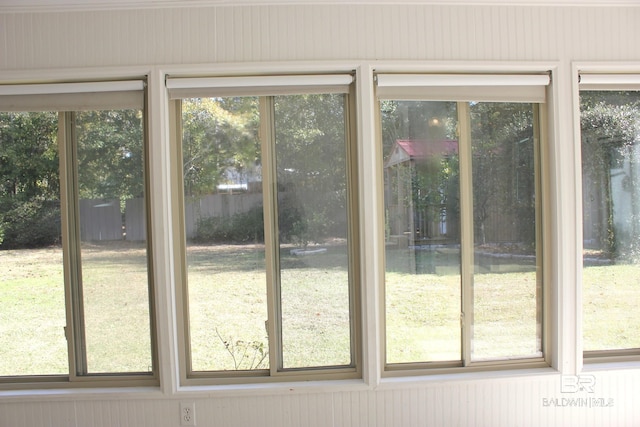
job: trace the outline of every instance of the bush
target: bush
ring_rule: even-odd
[[[4,249],[31,248],[42,247],[58,244],[61,240],[60,219],[60,206],[58,201],[47,201],[35,199],[20,203],[12,209],[6,211],[0,225],[1,234],[3,234],[0,247]]]
[[[243,213],[239,213],[229,217],[208,217],[199,220],[196,227],[196,234],[193,240],[197,242],[210,243],[217,242],[240,243],[256,241],[260,242],[264,241],[263,211],[261,206],[257,206],[248,211]]]
[[[200,219],[196,225],[196,233],[193,239],[195,242],[208,243],[229,243],[264,242],[264,233],[263,210],[262,206],[257,206],[248,211],[230,216],[214,216]],[[306,218],[302,215],[300,204],[293,197],[283,197],[279,202],[279,238],[282,244],[292,242],[304,247],[311,243],[321,243],[339,225],[329,219],[325,212],[313,212],[310,218]]]

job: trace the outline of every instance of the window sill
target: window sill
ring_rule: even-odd
[[[414,387],[418,385],[437,385],[465,382],[496,380],[520,380],[526,377],[553,377],[561,375],[556,369],[549,367],[542,367],[540,368],[530,368],[503,370],[491,370],[459,372],[452,372],[428,374],[419,374],[407,376],[389,376],[382,378],[379,389],[392,389],[408,387]]]
[[[236,396],[240,395],[244,396],[251,395],[303,393],[313,393],[355,391],[361,391],[371,389],[362,379],[345,379],[343,380],[318,380],[286,382],[249,383],[239,384],[209,385],[188,385],[179,387],[176,394],[183,395],[187,395],[192,397],[205,396],[211,397],[219,395],[230,396]]]
[[[589,361],[588,359],[584,361],[582,372],[587,373],[595,373],[603,371],[608,371],[606,372],[634,369],[640,370],[640,358],[636,357],[632,360],[616,360],[612,358],[608,360],[601,358]]]
[[[59,401],[81,399],[86,400],[119,399],[124,398],[155,399],[165,397],[159,387],[93,387],[89,388],[79,387],[67,388],[40,388],[0,390],[0,400],[5,401],[20,401],[41,400],[45,399],[49,401],[54,400],[61,400]]]

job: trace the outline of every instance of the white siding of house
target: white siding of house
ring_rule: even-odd
[[[547,6],[339,4],[259,5],[94,10],[0,11],[0,82],[41,81],[148,74],[150,92],[152,205],[160,348],[161,390],[85,390],[29,392],[0,391],[0,427],[178,427],[180,401],[195,401],[197,427],[377,426],[631,426],[640,424],[640,364],[614,365],[590,371],[596,376],[595,393],[577,395],[613,403],[612,408],[548,407],[544,402],[568,403],[576,394],[561,393],[561,375],[584,374],[580,354],[579,227],[575,218],[580,211],[579,146],[575,132],[576,66],[597,69],[640,71],[640,6]],[[259,386],[180,389],[175,368],[176,347],[170,249],[172,244],[165,99],[163,88],[164,72],[214,74],[292,70],[320,71],[353,69],[359,69],[359,130],[361,205],[366,214],[361,227],[364,244],[364,381]],[[393,70],[553,70],[552,115],[554,122],[549,154],[551,253],[548,271],[554,289],[549,297],[552,368],[538,371],[451,375],[421,378],[380,379],[379,278],[376,262],[381,254],[370,249],[383,242],[379,235],[380,213],[376,213],[382,187],[376,164],[382,164],[375,150],[371,69]]]

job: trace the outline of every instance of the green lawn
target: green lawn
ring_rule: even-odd
[[[404,363],[424,361],[452,361],[461,359],[460,313],[461,309],[460,274],[406,274],[391,272],[387,274],[386,292],[387,328],[387,362],[392,363]],[[512,357],[528,357],[536,355],[538,351],[536,307],[536,279],[534,271],[521,273],[476,274],[474,278],[474,304],[472,343],[472,358],[477,360],[484,359]]]
[[[87,362],[89,372],[96,373],[127,372],[148,372],[151,367],[147,270],[145,250],[140,244],[115,243],[98,245],[83,244],[82,249]],[[63,269],[61,248],[0,251],[0,263],[3,267],[0,276],[0,375],[65,374],[69,372],[66,341],[64,331],[66,323]]]
[[[188,272],[192,357],[193,369],[197,371],[266,368],[268,360],[258,364],[261,349],[267,351],[268,343],[265,323],[267,319],[266,277],[263,247],[243,246],[190,246],[187,251],[189,268]],[[346,365],[350,363],[350,347],[348,277],[346,267],[346,252],[344,247],[332,247],[326,253],[303,257],[292,256],[288,251],[283,251],[281,256],[283,363],[288,368],[335,365]]]
[[[583,299],[584,351],[615,349],[640,348],[640,313],[638,307],[640,300],[640,265],[597,266],[585,267],[583,271]]]
[[[266,327],[267,311],[263,248],[244,246],[189,246],[189,286],[192,359],[194,370],[265,368],[268,362],[261,357],[267,350]],[[68,373],[61,248],[0,251],[0,375],[63,374]],[[119,244],[83,245],[83,254],[88,361],[91,372],[146,372],[151,366],[145,252],[139,245]],[[318,255],[298,257],[282,252],[282,276],[283,356],[286,367],[350,364],[346,249],[338,247]],[[412,274],[399,268],[387,274],[387,317],[389,361],[456,360],[460,352],[459,315],[460,288],[458,274]],[[536,348],[535,277],[533,272],[476,274],[475,302],[474,353],[477,357],[515,356],[530,354]],[[636,279],[640,274],[640,265],[620,265],[584,268],[584,313],[585,349],[640,347],[640,317],[635,304],[640,300],[640,287]]]

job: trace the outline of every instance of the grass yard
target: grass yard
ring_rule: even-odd
[[[96,245],[82,244],[84,302],[87,356],[87,363],[90,373],[118,372],[150,372],[152,368],[148,287],[146,253],[145,247],[140,243],[117,242]]]
[[[191,344],[194,370],[264,369],[268,366],[266,321],[267,317],[266,279],[262,246],[190,246],[188,250]],[[64,335],[65,317],[61,248],[0,251],[0,375],[67,374],[67,345]],[[119,243],[82,246],[85,295],[88,365],[91,372],[146,372],[151,366],[145,250],[140,245]],[[326,253],[303,257],[294,256],[283,250],[281,263],[283,334],[283,355],[285,368],[350,364],[349,298],[347,284],[346,249],[334,246]],[[401,268],[391,268],[387,275],[387,317],[388,361],[398,363],[420,360],[458,360],[460,353],[459,309],[460,295],[459,276],[448,269],[438,272],[412,273]],[[535,274],[531,272],[477,274],[475,281],[475,316],[473,351],[476,358],[529,355],[536,350]],[[592,266],[584,269],[584,315],[585,349],[627,348],[640,347],[640,318],[635,307],[640,298],[640,265]]]
[[[584,267],[583,272],[583,297],[584,351],[615,349],[640,348],[640,313],[638,309],[640,298],[640,265],[594,266]]]
[[[110,244],[82,245],[84,303],[88,370],[92,373],[135,372],[149,372],[152,366],[151,362],[146,254],[143,245],[119,242]],[[0,375],[65,374],[69,373],[67,343],[64,332],[66,321],[64,305],[64,282],[61,247],[44,249],[0,251],[0,262],[3,267],[0,276]]]
[[[267,315],[266,278],[263,246],[191,246],[187,249],[192,361],[194,371],[267,368],[268,359],[261,358],[268,348],[266,325]],[[284,367],[291,368],[350,364],[350,343],[348,277],[346,267],[346,252],[344,247],[332,247],[326,253],[303,257],[294,256],[284,249],[281,256],[283,360]]]
[[[0,251],[0,340],[0,375],[68,374],[67,347],[64,331],[66,322],[64,304],[64,289],[61,247],[33,250]]]
[[[422,251],[392,250],[387,252],[386,296],[387,330],[387,363],[405,363],[431,361],[461,361],[461,296],[459,256],[457,251]],[[473,304],[474,308],[471,357],[475,360],[511,357],[529,357],[539,354],[538,325],[536,307],[536,278],[535,271],[496,273],[484,273],[479,270],[474,276]],[[492,265],[496,270],[505,269],[509,266]],[[532,270],[526,264],[523,270]]]

